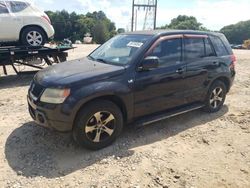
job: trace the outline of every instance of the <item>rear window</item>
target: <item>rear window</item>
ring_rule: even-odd
[[[229,55],[229,53],[226,48],[222,41],[219,37],[214,36],[210,36],[211,39],[215,50],[217,55],[220,56],[224,56]]]
[[[27,8],[30,4],[26,2],[12,1],[8,2],[7,2],[10,8],[11,12],[15,13],[20,12]]]
[[[185,49],[185,59],[188,60],[200,58],[205,57],[205,47],[203,38],[186,38],[184,39]]]
[[[5,3],[2,1],[0,1],[0,14],[3,14],[8,13],[8,10]]]

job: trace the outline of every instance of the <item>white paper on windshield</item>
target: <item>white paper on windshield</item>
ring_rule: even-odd
[[[130,47],[140,48],[143,44],[144,43],[138,42],[132,42],[132,41],[128,43],[127,46]]]

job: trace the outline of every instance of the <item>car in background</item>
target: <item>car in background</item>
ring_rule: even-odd
[[[244,45],[239,44],[241,45],[231,45],[231,48],[234,49],[244,49],[243,46]]]
[[[0,43],[10,43],[17,42],[22,45],[29,46],[39,46],[43,45],[47,42],[49,38],[53,37],[55,32],[50,20],[48,16],[42,11],[32,4],[28,2],[20,0],[0,0]]]

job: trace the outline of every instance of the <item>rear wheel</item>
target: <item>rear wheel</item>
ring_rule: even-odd
[[[43,30],[38,27],[28,27],[24,29],[21,34],[21,41],[22,45],[33,46],[41,46],[45,44],[46,40],[46,35]]]
[[[123,125],[123,117],[121,112],[119,108],[113,103],[109,101],[103,100],[98,100],[88,104],[78,113],[73,130],[73,137],[76,142],[80,145],[89,149],[96,150],[103,148],[111,144],[118,136],[121,133]]]
[[[213,112],[218,112],[222,107],[224,103],[226,98],[226,94],[227,92],[226,87],[224,83],[218,80],[219,81],[214,82],[210,88],[207,95],[205,102],[205,106],[204,110],[208,112],[215,113]]]

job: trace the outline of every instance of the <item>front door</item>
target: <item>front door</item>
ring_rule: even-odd
[[[183,95],[183,91],[185,87],[185,83],[186,65],[182,60],[182,35],[178,35],[176,36],[169,36],[160,38],[147,53],[146,57],[151,56],[155,56],[159,58],[159,67],[155,69],[148,71],[139,71],[136,73],[134,97],[135,105],[134,103],[135,113],[135,117],[143,116],[149,114],[162,111],[174,107],[184,104],[185,98]]]

